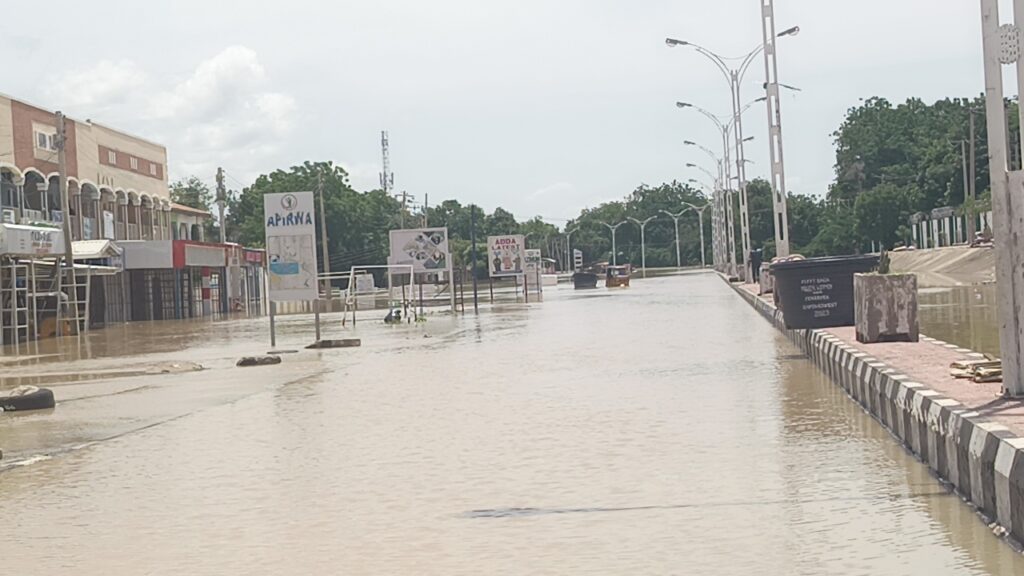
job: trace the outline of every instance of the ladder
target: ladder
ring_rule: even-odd
[[[30,341],[30,311],[28,266],[10,258],[5,258],[0,261],[0,348],[8,344],[13,345],[16,351],[20,349],[21,344]]]
[[[68,319],[71,324],[72,331],[76,336],[89,331],[89,304],[91,293],[91,267],[84,270],[73,268],[62,268],[64,274],[62,291],[68,295],[67,308]]]

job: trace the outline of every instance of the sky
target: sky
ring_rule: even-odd
[[[205,1],[50,0],[43,14],[35,3],[16,3],[4,8],[8,25],[0,40],[6,68],[0,92],[82,119],[91,119],[168,146],[170,178],[195,175],[212,184],[217,165],[224,167],[231,189],[249,185],[257,175],[311,160],[330,160],[346,168],[356,190],[376,189],[381,168],[380,131],[388,129],[396,190],[433,204],[448,198],[511,210],[520,220],[539,215],[557,225],[605,201],[620,199],[639,186],[704,176],[685,164],[713,165],[706,155],[682,142],[688,139],[720,151],[721,140],[710,121],[692,110],[676,109],[675,101],[687,101],[723,116],[731,112],[728,84],[712,63],[692,49],[665,46],[666,36],[692,41],[726,57],[742,56],[761,43],[760,0],[375,0]],[[801,90],[784,93],[781,103],[787,185],[792,193],[823,195],[833,178],[834,136],[847,110],[872,95],[894,100],[975,96],[983,91],[979,4],[973,0],[775,0],[777,30],[799,25],[800,34],[778,40],[779,80]],[[744,130],[755,139],[746,145],[749,178],[768,176],[767,111],[760,103],[744,115]],[[764,63],[759,57],[741,85],[743,102],[763,96]]]

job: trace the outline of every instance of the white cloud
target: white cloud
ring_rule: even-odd
[[[157,117],[173,117],[203,120],[210,120],[230,111],[232,107],[250,98],[267,82],[267,75],[255,52],[243,46],[233,46],[225,49],[213,57],[199,64],[192,75],[169,91],[156,96],[152,102],[151,113]]]
[[[45,97],[63,107],[102,111],[124,102],[136,94],[140,87],[144,85],[147,79],[145,72],[141,70],[135,62],[128,60],[113,61],[101,60],[94,66],[69,72],[65,74],[51,77],[44,91]]]

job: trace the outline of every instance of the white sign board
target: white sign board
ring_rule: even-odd
[[[583,264],[583,252],[578,249],[574,249],[573,254],[574,270],[577,270],[581,268]]]
[[[391,230],[389,234],[390,248],[389,265],[412,265],[414,274],[427,273],[434,273],[448,271],[451,261],[448,240],[447,228],[425,228],[421,229],[413,229]]]
[[[63,232],[59,229],[23,225],[5,224],[0,224],[0,255],[27,256],[44,256],[59,255],[64,253]]]
[[[488,266],[491,277],[501,277],[518,276],[524,274],[525,256],[525,241],[523,235],[507,235],[503,236],[488,236]]]
[[[103,234],[104,238],[113,240],[115,237],[115,220],[114,213],[110,211],[103,211],[102,218],[103,216]]]
[[[266,243],[269,265],[268,277],[269,285],[268,297],[272,301],[309,301],[318,299],[317,268],[314,215],[314,197],[312,192],[296,192],[292,193],[274,193],[264,195],[264,214]]]
[[[525,273],[527,286],[536,292],[540,292],[542,289],[541,275],[542,271],[542,254],[540,249],[527,249],[524,251],[525,257]]]

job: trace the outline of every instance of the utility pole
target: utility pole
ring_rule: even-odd
[[[56,139],[58,166],[59,190],[62,215],[62,229],[64,238],[65,258],[65,266],[73,269],[73,255],[72,246],[73,238],[71,233],[66,154],[66,132],[65,117],[59,110],[56,114]]]
[[[64,265],[71,282],[69,286],[71,290],[78,290],[73,280],[74,274],[73,239],[71,233],[66,153],[66,131],[65,118],[61,111],[55,113],[56,119],[56,141],[58,161],[58,170],[59,188],[62,216],[62,225],[63,241],[65,254]],[[63,335],[60,307],[60,300],[58,297],[57,306],[57,331],[58,335]],[[74,320],[76,324],[76,332],[78,332],[78,306],[76,302],[73,306]],[[77,301],[78,297],[75,293],[73,298],[68,298],[72,301]]]
[[[405,228],[405,218],[407,202],[407,194],[404,190],[401,195],[402,199],[400,215],[400,228],[403,229]]]
[[[976,231],[976,220],[977,216],[975,211],[976,207],[975,203],[976,199],[975,191],[976,181],[976,157],[975,112],[972,105],[969,117],[969,180],[965,193],[970,200],[969,207],[967,211],[967,228],[968,242],[973,241]]]
[[[429,220],[428,219],[429,195],[424,193],[424,201],[422,221],[422,227],[427,229]]]
[[[476,217],[475,215],[476,209],[475,205],[470,204],[471,218],[471,241],[472,247],[471,252],[472,268],[472,272],[474,312],[478,314],[478,291],[477,268],[477,255],[476,232]]]
[[[660,211],[672,218],[674,222],[675,238],[675,246],[677,265],[677,269],[681,269],[681,255],[680,250],[679,229],[678,222],[680,217],[693,208],[686,208],[677,213],[672,213],[665,210]]]
[[[1024,23],[1024,2],[1018,0],[1013,3],[1013,24],[1000,25],[999,0],[981,0],[982,30],[987,132],[995,244],[998,309],[1000,317],[1000,340],[1004,396],[1019,398],[1024,395],[1024,335],[1021,316],[1024,300],[1024,243],[1020,228],[1020,214],[1024,213],[1024,171],[1008,171],[1007,129],[1004,105],[1003,76],[1003,65],[1015,65],[1019,93],[1024,87],[1024,62],[1019,49],[1020,25]]]
[[[216,195],[219,213],[220,244],[226,244],[226,239],[225,211],[226,193],[224,182],[224,176],[222,167],[218,167],[216,177]]]
[[[318,172],[317,188],[320,201],[320,213],[321,235],[323,266],[323,272],[325,276],[330,276],[330,265],[327,228],[326,219],[326,206],[324,200],[323,172],[321,168]],[[332,295],[331,283],[329,277],[324,280],[324,286],[326,294],[326,299],[331,300]]]

